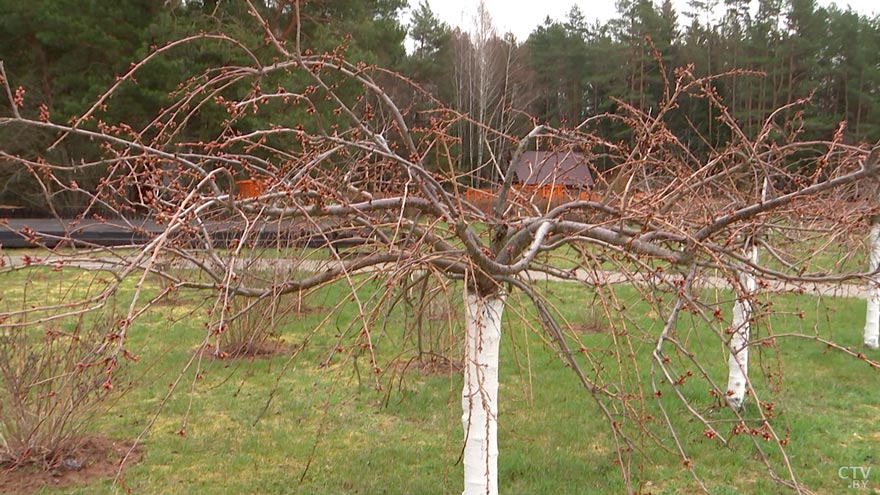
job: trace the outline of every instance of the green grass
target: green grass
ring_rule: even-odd
[[[407,321],[399,310],[384,312],[371,329],[382,374],[374,376],[367,355],[358,352],[359,327],[347,329],[357,312],[342,286],[333,286],[311,295],[306,301],[315,311],[290,318],[281,335],[293,350],[307,343],[300,353],[250,361],[206,361],[185,370],[195,348],[205,339],[206,308],[198,305],[201,295],[180,293],[174,305],[161,305],[132,327],[129,348],[141,358],[120,375],[130,380],[95,426],[96,432],[125,440],[144,434],[145,458],[125,471],[125,482],[137,493],[162,494],[290,494],[452,494],[461,492],[460,376],[456,373],[401,372],[400,363],[413,355],[413,337],[403,333]],[[593,399],[533,328],[533,311],[515,294],[506,315],[502,354],[501,412],[499,429],[501,493],[618,494],[627,490],[614,457],[615,445],[607,422]],[[778,368],[773,347],[754,351],[752,377],[763,400],[777,403],[774,428],[789,439],[788,453],[803,483],[820,493],[843,493],[847,488],[837,473],[839,466],[872,466],[880,453],[880,388],[871,386],[879,374],[865,364],[812,341],[791,339],[777,343],[785,364]],[[544,286],[563,316],[574,324],[590,321],[630,332],[624,339],[605,331],[571,333],[569,344],[590,349],[578,362],[587,367],[587,356],[631,392],[641,385],[650,397],[650,357],[660,325],[656,313],[639,301],[632,287],[616,287],[614,296],[626,304],[628,321],[602,315],[578,286],[558,283]],[[706,426],[690,417],[667,383],[662,400],[696,469],[713,495],[784,492],[768,476],[749,435],[732,436],[730,449],[703,435]],[[772,331],[828,335],[845,345],[859,347],[865,302],[852,299],[818,299],[807,296],[775,296]],[[698,494],[698,485],[677,456],[663,451],[626,416],[620,416],[623,428],[646,454],[632,456],[634,483],[644,494]],[[723,385],[726,377],[724,348],[704,323],[684,317],[677,336],[702,357],[712,378]],[[695,377],[679,388],[722,435],[730,437],[734,415],[708,394],[708,384]],[[124,491],[107,480],[82,487],[41,490],[42,494],[110,494]],[[655,418],[646,420],[647,428],[672,446],[655,401],[649,397],[643,409]],[[639,371],[619,371],[617,365],[632,350]],[[345,347],[329,367],[320,365],[340,341]],[[456,349],[457,336],[439,332],[435,340]],[[781,459],[770,443],[758,440],[779,469]],[[671,353],[677,370],[689,369],[682,356]],[[755,401],[751,400],[744,416],[757,417]],[[782,372],[784,388],[776,388],[776,374]],[[171,382],[181,382],[166,402]],[[762,325],[757,336],[767,336],[767,325]],[[807,319],[795,316],[804,309]]]

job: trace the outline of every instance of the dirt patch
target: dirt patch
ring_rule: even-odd
[[[221,355],[217,355],[215,347],[211,345],[199,347],[196,352],[202,352],[202,357],[220,360],[238,359],[265,358],[288,354],[291,350],[289,345],[283,341],[274,339],[268,339],[260,341],[241,344],[234,348],[221,349]]]
[[[307,315],[317,313],[327,313],[331,311],[327,307],[318,305],[303,305],[300,307],[292,310],[290,314],[300,318]]]
[[[178,307],[185,306],[189,307],[197,305],[204,300],[202,299],[191,297],[184,297],[166,296],[155,302],[154,305],[160,307]]]
[[[271,357],[279,355],[283,355],[288,353],[288,345],[284,342],[280,340],[268,339],[268,340],[240,345],[238,348],[228,350],[228,358],[256,358]]]
[[[143,450],[140,445],[132,450],[133,442],[102,437],[88,437],[78,449],[64,457],[60,465],[52,468],[30,465],[11,467],[0,466],[0,493],[11,495],[28,495],[37,491],[46,486],[55,487],[65,487],[88,484],[98,480],[116,477],[119,473],[124,458],[126,466],[139,462],[143,457]]]
[[[449,359],[443,356],[426,354],[421,357],[414,357],[406,361],[397,361],[391,366],[401,372],[414,372],[426,375],[442,375],[457,374],[463,372],[463,362]]]
[[[573,331],[579,334],[611,333],[611,329],[605,324],[598,322],[590,321],[592,322],[577,322],[570,324]]]

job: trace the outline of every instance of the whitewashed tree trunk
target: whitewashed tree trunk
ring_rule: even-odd
[[[880,284],[880,276],[875,275],[872,277],[867,304],[867,311],[864,332],[864,344],[868,347],[874,349],[880,348],[880,342],[877,341],[880,336]],[[869,237],[871,246],[870,259],[870,271],[876,271],[880,265],[880,221],[872,225],[870,230]]]
[[[501,320],[506,296],[499,294],[483,297],[468,292],[466,299],[466,339],[464,381],[462,396],[462,420],[465,437],[463,458],[464,472],[464,490],[461,495],[498,495],[497,459],[498,455],[497,432],[499,354],[501,334]]]
[[[867,303],[866,319],[863,338],[865,346],[872,349],[880,348],[880,300],[880,275],[875,274],[871,278],[871,283]],[[876,214],[871,220],[871,228],[869,234],[869,238],[871,249],[869,261],[871,272],[876,272],[880,266],[880,219]],[[865,162],[865,168],[876,167],[880,164],[880,146],[875,146]],[[879,194],[876,201],[880,202]]]
[[[732,336],[729,343],[730,354],[728,362],[728,371],[727,402],[733,407],[739,409],[744,404],[748,381],[749,342],[751,326],[752,306],[750,298],[757,287],[755,277],[747,271],[743,271],[740,276],[740,281],[743,292],[738,296],[733,309]],[[758,249],[749,240],[745,253],[753,264],[758,264]]]

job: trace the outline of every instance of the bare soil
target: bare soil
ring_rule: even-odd
[[[606,324],[592,321],[586,322],[576,322],[571,324],[572,330],[579,334],[602,333],[610,333],[611,329]]]
[[[214,345],[202,346],[195,350],[196,353],[201,353],[203,358],[219,360],[246,359],[257,358],[268,358],[289,353],[291,349],[287,343],[277,338],[268,338],[264,340],[241,344],[236,347],[221,347],[222,356],[216,354]]]
[[[280,340],[272,338],[266,340],[252,343],[243,344],[236,348],[227,350],[228,355],[227,358],[265,358],[287,354],[289,349],[287,344]]]
[[[324,306],[318,305],[314,305],[304,304],[295,311],[293,311],[290,313],[298,318],[300,318],[306,315],[317,313],[326,313],[332,310]]]
[[[124,467],[139,462],[143,457],[143,448],[139,445],[132,450],[133,442],[96,436],[87,438],[77,450],[66,455],[60,465],[55,467],[47,467],[34,465],[0,466],[0,493],[10,495],[29,495],[47,486],[56,487],[67,487],[77,485],[85,485],[103,479],[116,478]],[[124,459],[125,465],[121,465]]]
[[[425,375],[442,375],[457,374],[464,370],[462,361],[449,359],[443,356],[428,354],[424,354],[421,358],[415,357],[407,361],[396,361],[392,367],[403,372],[414,372]]]

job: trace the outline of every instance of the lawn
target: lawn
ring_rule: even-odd
[[[123,484],[137,493],[160,494],[413,494],[460,493],[462,436],[460,404],[461,376],[447,366],[420,366],[416,360],[414,326],[401,309],[386,310],[370,326],[379,373],[374,372],[356,321],[357,308],[343,286],[334,285],[308,295],[303,312],[290,315],[278,328],[288,351],[270,358],[229,360],[193,356],[206,337],[207,305],[201,294],[181,292],[157,306],[131,328],[129,347],[140,359],[121,370],[113,392],[94,427],[95,432],[122,440],[142,436],[145,454],[141,462],[126,467]],[[502,493],[611,494],[626,493],[607,418],[536,327],[533,311],[519,295],[512,295],[506,315],[502,354],[499,481]],[[819,493],[843,493],[847,485],[838,472],[842,466],[873,466],[880,442],[880,390],[869,385],[878,375],[869,365],[808,339],[780,339],[753,352],[752,378],[765,407],[774,403],[773,427],[788,440],[787,453],[801,481]],[[639,451],[628,457],[635,487],[643,494],[699,494],[699,485],[675,453],[662,449],[649,433],[671,448],[673,444],[651,388],[651,355],[660,327],[659,316],[641,302],[632,287],[614,287],[613,296],[628,307],[625,318],[604,316],[585,289],[569,283],[546,283],[544,290],[573,329],[568,338],[584,368],[624,391],[644,390],[647,401],[630,400],[637,417],[607,401]],[[708,384],[697,377],[680,386],[681,392],[730,444],[705,436],[706,425],[690,417],[667,383],[661,399],[698,474],[712,494],[722,495],[784,492],[768,475],[753,441],[764,447],[773,465],[784,475],[778,449],[758,436],[730,434],[739,420],[710,393]],[[864,300],[782,295],[772,297],[773,314],[757,328],[757,337],[794,332],[823,336],[860,350]],[[678,338],[701,356],[712,379],[724,385],[727,359],[716,335],[697,319],[686,318],[678,326]],[[456,357],[459,328],[432,319],[424,345]],[[106,479],[83,487],[41,490],[43,494],[104,494],[125,492],[123,485]],[[750,400],[743,416],[754,426],[759,406]],[[673,365],[685,372],[688,360],[673,354]],[[729,310],[723,291],[707,294]],[[48,272],[44,275],[59,292],[61,283]],[[374,287],[368,283],[360,289],[364,300]],[[450,307],[443,315],[459,315],[460,308]],[[3,294],[7,305],[14,292]],[[121,297],[132,294],[126,285]]]

